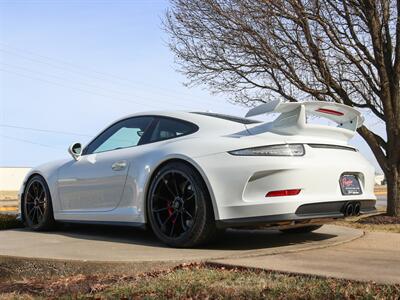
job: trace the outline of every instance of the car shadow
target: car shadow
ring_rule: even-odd
[[[230,229],[219,235],[218,239],[212,244],[204,246],[204,249],[233,250],[251,250],[273,248],[294,245],[304,244],[312,242],[327,240],[337,237],[337,235],[316,232],[296,234],[283,233],[275,229]]]
[[[253,250],[303,244],[327,240],[337,237],[337,235],[320,232],[316,232],[300,234],[294,234],[282,233],[278,230],[272,229],[228,229],[219,234],[217,239],[213,242],[209,244],[197,247],[197,249],[218,250]],[[65,224],[56,231],[48,232],[51,234],[56,234],[78,239],[102,241],[127,244],[167,248],[168,246],[158,240],[151,230],[145,230],[131,227],[119,226]]]

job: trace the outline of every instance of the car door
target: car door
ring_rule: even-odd
[[[152,122],[153,117],[133,117],[117,122],[105,130],[97,137],[84,149],[81,157],[77,160],[72,161],[60,168],[58,176],[58,191],[62,209],[64,212],[69,211],[83,211],[87,212],[92,211],[108,211],[117,207],[121,199],[130,165],[131,155],[134,151],[130,151],[130,148],[139,146],[143,137]]]

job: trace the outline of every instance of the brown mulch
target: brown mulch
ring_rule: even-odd
[[[390,216],[383,214],[379,214],[381,215],[376,215],[368,217],[363,218],[357,221],[357,223],[364,224],[377,224],[381,225],[396,224],[400,224],[400,217],[396,217]]]
[[[179,270],[204,267],[203,263],[184,263],[175,267],[166,269],[164,270],[140,273],[136,275],[120,275],[112,274],[102,275],[98,274],[94,275],[85,275],[81,274],[70,276],[63,276],[56,278],[39,279],[37,278],[28,278],[20,281],[4,282],[0,282],[0,294],[17,292],[20,294],[40,295],[50,299],[57,299],[62,295],[84,293],[92,294],[103,290],[111,286],[126,282],[133,282],[143,277],[156,277],[163,274],[167,274]]]

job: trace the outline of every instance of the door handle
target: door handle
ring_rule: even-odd
[[[112,170],[116,171],[120,171],[125,169],[127,166],[127,162],[125,161],[119,161],[112,164]]]

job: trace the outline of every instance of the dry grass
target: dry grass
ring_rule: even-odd
[[[335,222],[336,225],[346,226],[359,229],[362,229],[366,231],[380,231],[385,232],[400,233],[400,225],[398,221],[399,218],[393,219],[395,218],[387,217],[385,215],[385,210],[382,208],[378,208],[378,214],[364,216],[352,217],[341,220]]]
[[[100,276],[96,275],[89,276],[79,275],[48,280],[25,280],[21,282],[7,283],[0,284],[0,298],[7,299],[38,299],[42,298],[61,299],[164,299],[170,298],[181,299],[317,299],[398,299],[400,295],[400,285],[380,285],[373,283],[361,283],[344,280],[320,278],[309,276],[301,276],[234,268],[230,269],[212,267],[199,264],[190,264],[159,272],[146,273],[133,276],[113,275]]]
[[[350,220],[348,221],[339,221],[334,223],[342,226],[346,226],[354,228],[361,229],[367,231],[379,231],[383,232],[400,233],[400,225],[396,224],[361,224],[355,221]]]
[[[385,194],[387,191],[387,186],[375,186],[374,188],[374,192],[380,194]]]
[[[0,191],[0,201],[3,200],[17,200],[18,196],[18,191]]]
[[[16,220],[16,216],[14,215],[0,214],[0,230],[3,230],[15,228],[19,228],[23,226],[22,223]]]

